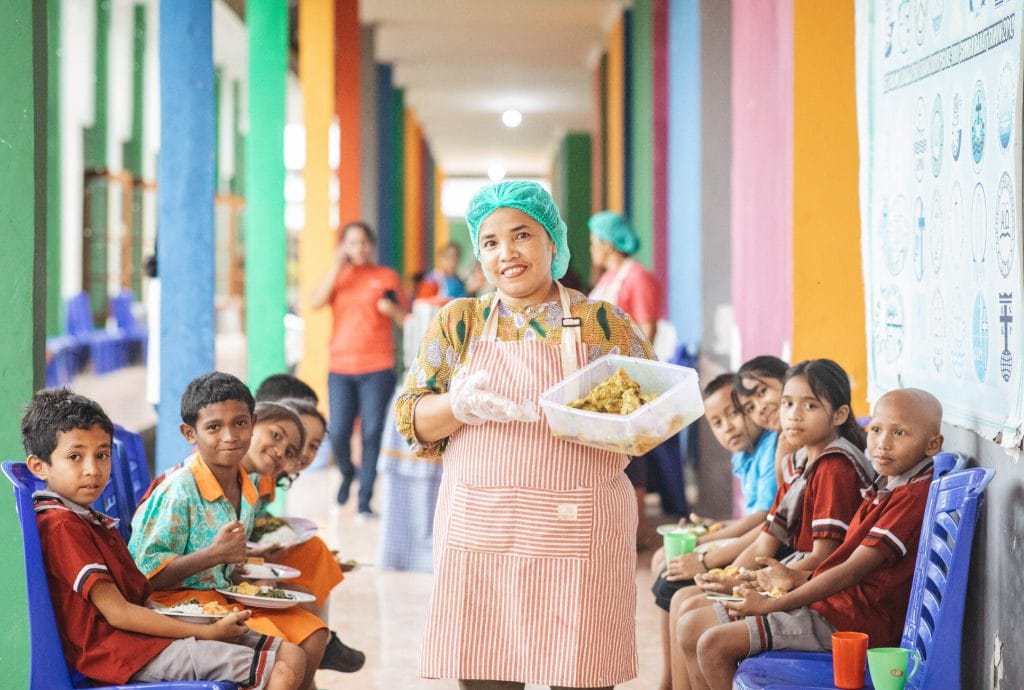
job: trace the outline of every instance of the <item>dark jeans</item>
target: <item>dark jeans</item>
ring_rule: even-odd
[[[387,416],[387,406],[395,388],[396,378],[392,369],[354,375],[330,373],[328,382],[330,414],[329,432],[333,453],[344,482],[351,482],[354,472],[351,456],[351,437],[356,416],[361,418],[362,459],[359,478],[358,508],[360,512],[369,512],[377,470],[377,464],[384,422]]]

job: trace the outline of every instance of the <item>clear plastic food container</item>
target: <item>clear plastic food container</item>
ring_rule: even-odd
[[[696,370],[656,361],[609,354],[593,362],[541,394],[540,403],[553,435],[580,444],[635,456],[648,452],[702,416],[704,411]],[[639,384],[643,394],[659,393],[658,397],[627,415],[608,414],[569,408],[568,402],[584,397],[600,383],[615,373],[620,367]]]

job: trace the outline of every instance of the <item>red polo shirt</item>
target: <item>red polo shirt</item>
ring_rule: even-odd
[[[63,499],[56,494],[42,490],[33,495],[44,561],[51,595],[65,656],[69,665],[89,678],[104,684],[123,684],[174,641],[170,639],[133,633],[110,626],[89,598],[92,587],[99,581],[112,581],[127,601],[144,606],[152,590],[148,580],[137,568],[111,518]]]
[[[798,531],[790,546],[796,551],[811,552],[814,539],[830,539],[841,542],[846,537],[848,526],[860,503],[861,480],[851,461],[842,453],[831,453],[816,460],[814,471],[805,489]],[[767,518],[768,524],[772,521],[781,500],[788,490],[790,485],[784,485],[777,493]],[[788,455],[786,462],[792,460]],[[764,530],[769,530],[766,523]]]
[[[393,291],[399,303],[405,305],[405,300],[398,274],[390,268],[378,265],[348,266],[339,272],[330,300],[333,316],[333,331],[329,346],[329,371],[338,374],[357,375],[389,369],[394,365],[393,321],[377,309],[377,302],[389,291]]]
[[[915,567],[917,551],[928,492],[933,475],[932,466],[928,465],[906,483],[881,496],[869,495],[862,503],[851,523],[847,538],[815,571],[815,576],[846,561],[856,548],[863,546],[880,550],[884,555],[884,563],[858,583],[822,601],[812,603],[809,607],[818,612],[839,630],[862,632],[869,636],[869,647],[897,646],[901,639]]]

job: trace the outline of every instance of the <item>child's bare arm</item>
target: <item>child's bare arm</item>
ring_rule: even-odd
[[[246,561],[246,538],[244,526],[241,522],[232,521],[222,527],[210,546],[192,553],[177,556],[158,572],[149,579],[156,590],[178,588],[185,579],[208,568],[223,564],[240,564]]]
[[[248,629],[244,622],[252,613],[246,610],[231,613],[209,625],[189,623],[160,614],[146,607],[133,604],[125,599],[118,588],[112,581],[104,580],[93,585],[89,592],[89,598],[112,627],[132,632],[160,637],[180,639],[190,637],[203,640],[217,640],[230,642],[244,635]]]
[[[838,548],[842,542],[830,539],[814,539],[813,543],[812,552],[808,555],[793,563],[792,567],[796,570],[812,571],[822,562]]]
[[[767,515],[767,511],[757,511],[746,516],[729,522],[729,524],[723,528],[702,537],[699,543],[704,543],[715,540],[742,536],[755,527],[760,527],[764,522]]]
[[[774,556],[778,549],[780,544],[779,540],[768,532],[761,531],[753,543],[749,546],[735,559],[734,564],[748,569],[756,568],[756,561],[757,557],[769,557]]]
[[[769,599],[756,592],[747,593],[744,602],[726,603],[727,608],[741,616],[759,615],[772,612],[793,610],[827,598],[856,584],[883,564],[885,556],[879,549],[859,546],[845,562],[809,580],[795,589],[775,599]]]

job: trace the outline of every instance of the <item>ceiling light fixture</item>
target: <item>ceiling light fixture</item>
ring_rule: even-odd
[[[522,113],[515,109],[506,109],[502,115],[502,121],[505,126],[511,128],[516,128],[522,123]]]
[[[506,172],[505,167],[498,163],[494,163],[489,166],[487,172],[488,178],[493,182],[497,182],[505,178]]]

